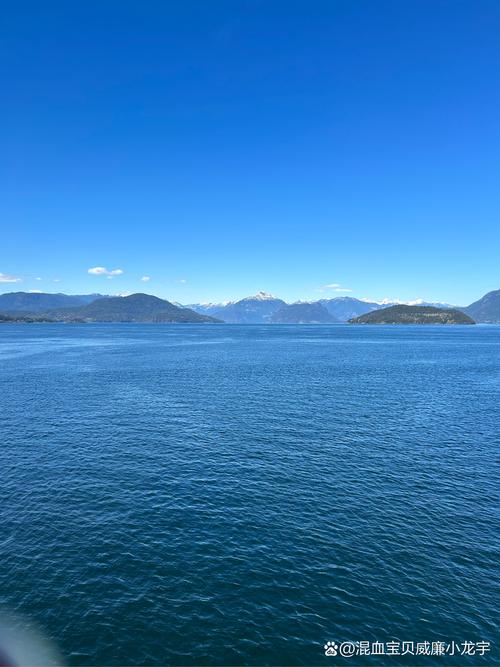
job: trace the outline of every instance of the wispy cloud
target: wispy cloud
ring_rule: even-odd
[[[22,278],[8,274],[0,273],[0,283],[17,283],[22,282]]]
[[[176,280],[177,283],[182,284],[186,284],[187,282],[187,280],[185,279],[180,279]]]
[[[117,268],[118,269],[109,270],[105,267],[96,266],[98,267],[89,268],[88,273],[92,275],[98,275],[112,277],[118,276],[123,274],[125,272],[121,269]]]
[[[330,291],[337,292],[343,292],[345,293],[352,292],[352,289],[346,288],[344,287],[340,284],[336,283],[330,283],[332,284],[327,284],[322,286],[316,289],[318,290],[315,291],[322,292]]]
[[[152,277],[146,275],[142,276],[140,280],[143,282],[148,282],[152,279],[150,278]]]
[[[38,281],[42,281],[42,278],[40,277],[36,277],[35,280]]]
[[[40,290],[31,289],[30,291],[29,289],[29,293],[37,294],[38,292],[38,294],[42,293],[44,293]]]

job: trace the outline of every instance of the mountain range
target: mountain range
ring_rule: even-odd
[[[221,304],[189,304],[189,308],[200,313],[214,316],[228,323],[256,323],[260,324],[271,323],[331,323],[335,322],[341,323],[370,312],[397,304],[390,302],[379,303],[362,300],[346,296],[309,302],[297,302],[289,305],[277,297],[264,292],[259,293],[235,302],[228,302]],[[420,301],[409,305],[428,306],[450,308],[451,304],[426,302]],[[327,312],[311,308],[317,303]],[[292,305],[293,309],[287,311],[286,308]]]
[[[176,305],[152,295],[142,294],[134,294],[129,296],[119,297],[105,297],[100,295],[95,299],[82,305],[69,307],[59,307],[33,311],[29,308],[32,304],[31,299],[27,298],[24,304],[24,309],[13,309],[3,314],[9,317],[15,315],[38,319],[43,318],[50,321],[65,322],[117,322],[172,323],[215,323],[219,320]],[[55,299],[63,304],[67,303],[66,299]],[[16,301],[18,305],[22,303],[22,299],[18,296]],[[67,295],[45,295],[50,296],[63,297]],[[27,297],[34,296],[27,293]],[[13,303],[7,299],[7,303]]]
[[[388,302],[371,302],[346,296],[309,302],[297,302],[289,305],[282,299],[264,292],[233,302],[202,304],[190,304],[186,306],[145,294],[112,297],[100,294],[76,295],[20,292],[0,294],[0,314],[18,320],[22,316],[29,320],[38,319],[62,321],[109,322],[175,322],[210,323],[219,322],[248,324],[309,323],[343,323],[374,311],[401,304]],[[447,309],[454,308],[465,313],[479,323],[500,323],[500,289],[488,293],[477,301],[465,307],[452,306],[446,303],[414,302],[405,305],[443,308]]]

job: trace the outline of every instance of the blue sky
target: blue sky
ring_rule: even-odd
[[[499,253],[500,231],[500,3],[496,0],[323,0],[268,0],[164,1],[92,0],[28,2],[20,0],[3,4],[0,32],[2,91],[2,159],[0,163],[0,291],[27,290],[110,293],[144,291],[182,302],[234,299],[263,289],[290,300],[330,296],[442,300],[463,305],[500,286]],[[87,273],[96,266],[122,274]]]

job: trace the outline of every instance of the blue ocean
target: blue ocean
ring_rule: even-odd
[[[1,432],[0,467],[0,609],[32,621],[55,643],[67,665],[431,665],[498,664],[499,484],[497,461],[500,432],[500,326],[370,326],[116,325],[12,324],[0,328]],[[348,642],[456,642],[491,642],[485,655],[375,655],[351,659],[325,655],[325,644]]]

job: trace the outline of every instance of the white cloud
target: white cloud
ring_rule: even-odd
[[[8,274],[0,273],[0,283],[17,283],[22,282],[22,278]]]
[[[342,285],[337,283],[334,283],[330,284],[326,284],[319,288],[317,288],[317,291],[322,292],[329,291],[340,292],[349,293],[347,292],[352,292],[352,289],[347,288],[340,286]]]
[[[58,283],[61,281],[59,280],[61,279],[57,278],[53,280],[54,283]]]
[[[124,273],[122,269],[117,269],[109,270],[105,267],[101,267],[97,266],[98,267],[89,268],[87,273],[94,275],[104,275],[110,277],[118,276]]]
[[[187,282],[187,280],[185,279],[180,279],[176,280],[176,282],[182,284],[186,284]]]
[[[41,290],[36,290],[32,289],[28,291],[30,292],[29,293],[37,294],[38,292],[38,294],[43,293]]]
[[[38,281],[42,281],[42,278],[40,277],[36,277],[35,280]]]
[[[148,282],[152,279],[150,278],[152,277],[146,275],[142,276],[140,280],[143,282]]]

